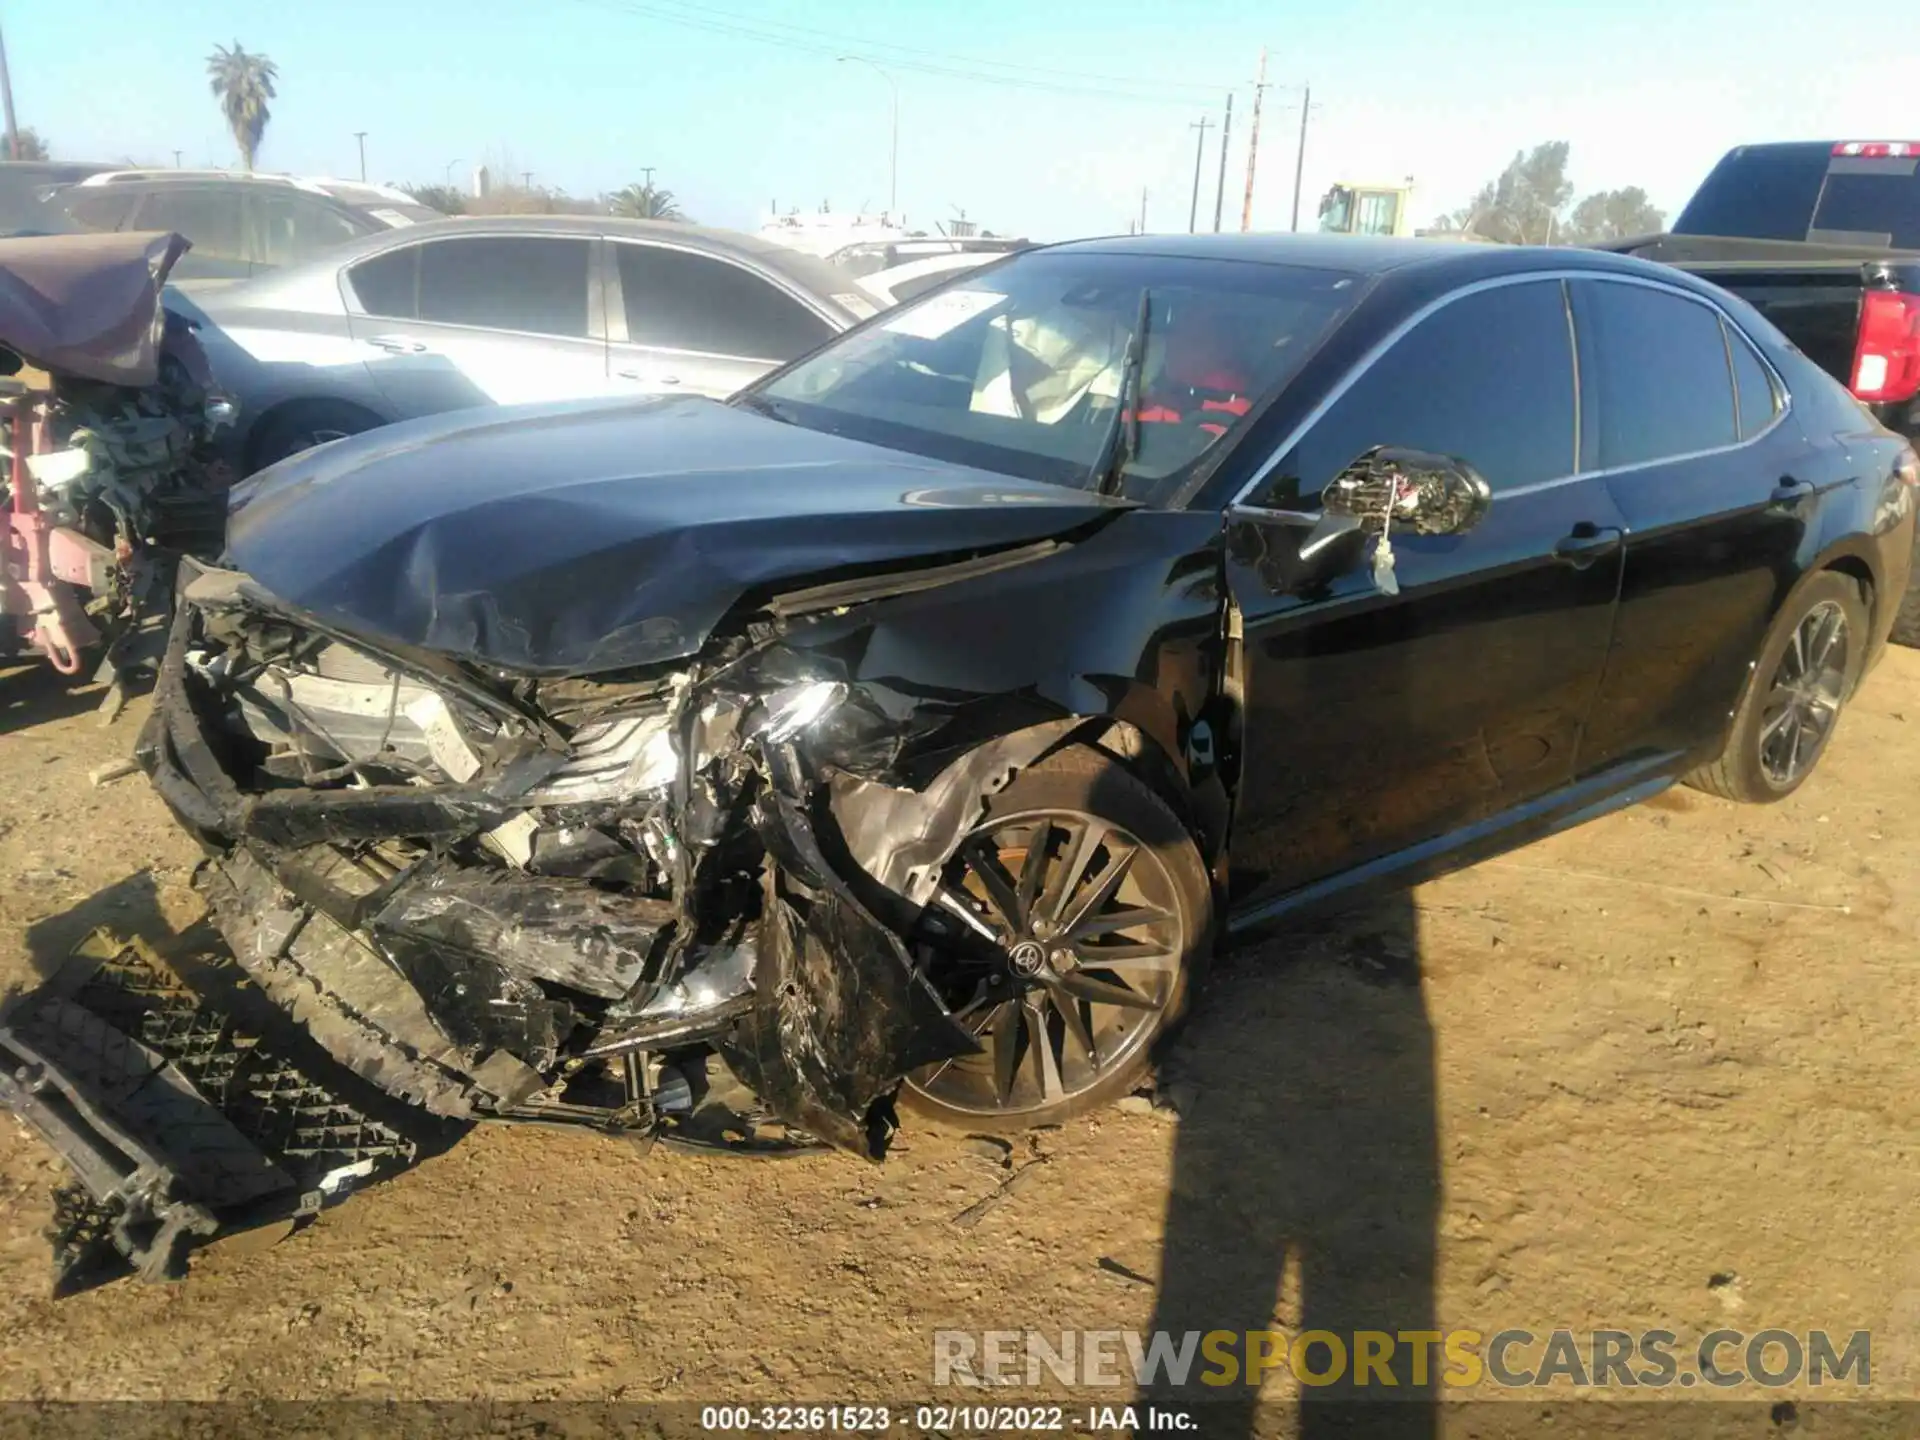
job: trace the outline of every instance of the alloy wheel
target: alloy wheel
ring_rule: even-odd
[[[1007,1116],[1069,1103],[1133,1060],[1152,1037],[1176,993],[1191,926],[1166,863],[1125,829],[1083,812],[1048,809],[995,818],[971,835],[947,868],[918,945],[920,963],[960,1024],[979,1037],[984,1051],[924,1068],[907,1078],[907,1087],[943,1107],[972,1114]]]
[[[1761,768],[1772,785],[1784,788],[1797,782],[1812,768],[1832,731],[1843,701],[1851,642],[1845,612],[1837,602],[1826,599],[1810,609],[1795,628],[1775,674],[1762,711],[1759,737]]]

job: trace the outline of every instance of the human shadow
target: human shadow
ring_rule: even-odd
[[[1444,1358],[1437,1345],[1426,1347],[1425,1383],[1417,1384],[1408,1333],[1435,1329],[1435,1249],[1440,1187],[1433,1038],[1421,988],[1419,927],[1412,896],[1400,891],[1323,921],[1294,925],[1224,957],[1182,1040],[1163,1066],[1162,1091],[1184,1101],[1167,1210],[1160,1285],[1149,1335],[1164,1332],[1176,1347],[1191,1332],[1233,1331],[1231,1352],[1245,1361],[1247,1332],[1279,1331],[1282,1345],[1315,1330],[1336,1337],[1345,1361],[1332,1383],[1301,1386],[1299,1408],[1261,1404],[1243,1369],[1224,1385],[1201,1351],[1182,1385],[1163,1372],[1142,1385],[1142,1403],[1191,1411],[1208,1437],[1265,1434],[1424,1437],[1436,1432],[1435,1399]],[[1374,1369],[1366,1386],[1354,1385],[1355,1334],[1370,1331],[1394,1337],[1391,1388]],[[1306,1369],[1319,1378],[1333,1373],[1335,1353],[1322,1338],[1305,1348]]]

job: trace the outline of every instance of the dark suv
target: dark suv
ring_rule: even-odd
[[[392,228],[444,217],[398,190],[364,183],[210,171],[126,170],[103,172],[51,192],[49,202],[80,226],[93,231],[176,231],[194,243],[173,271],[176,281],[240,280],[310,258],[334,246]]]

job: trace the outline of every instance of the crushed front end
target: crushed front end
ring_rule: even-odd
[[[809,738],[849,708],[846,684],[751,635],[679,665],[584,678],[517,675],[348,635],[286,606],[239,572],[189,565],[183,572],[167,654],[138,755],[164,800],[210,854],[195,881],[238,964],[338,1062],[384,1090],[440,1116],[576,1123],[749,1151],[832,1145],[879,1159],[893,1129],[890,1095],[909,1070],[979,1048],[914,968],[883,892],[865,883],[828,816],[828,778],[809,754]]]

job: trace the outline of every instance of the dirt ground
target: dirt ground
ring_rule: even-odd
[[[1816,778],[1787,804],[1745,809],[1682,790],[1346,918],[1242,950],[1219,969],[1176,1058],[1185,1119],[1114,1109],[1020,1142],[1007,1169],[959,1138],[907,1131],[884,1167],[837,1156],[772,1162],[693,1158],[580,1134],[498,1126],[353,1199],[278,1246],[202,1251],[184,1284],[120,1283],[55,1303],[48,1294],[49,1153],[17,1124],[0,1124],[0,1400],[218,1397],[876,1401],[929,1396],[934,1330],[1412,1328],[1871,1330],[1874,1396],[1920,1398],[1920,1047],[1920,896],[1920,652],[1895,651],[1865,685]],[[199,914],[187,880],[196,855],[139,776],[95,788],[88,772],[126,752],[145,707],[102,729],[86,693],[27,669],[0,673],[0,985],[24,984],[96,923],[167,936]],[[954,1220],[1018,1172],[1022,1177],[970,1225]]]

